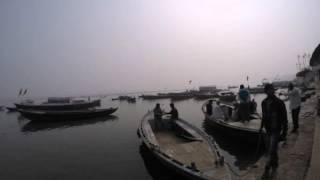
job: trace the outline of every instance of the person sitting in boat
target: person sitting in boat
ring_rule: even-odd
[[[213,117],[216,119],[225,119],[225,115],[220,105],[220,101],[218,101],[217,100],[216,105],[213,111]]]
[[[160,105],[161,104],[157,103],[153,111],[154,115],[155,123],[156,128],[161,128],[162,124],[162,117],[163,113],[160,107]]]
[[[173,103],[170,103],[170,105],[171,111],[165,114],[170,114],[171,115],[170,119],[173,120],[180,118],[179,117],[178,112]]]
[[[213,108],[212,105],[213,100],[209,100],[209,101],[206,106],[206,114],[210,116],[212,115]]]
[[[243,122],[249,120],[249,107],[250,99],[250,94],[248,90],[244,88],[244,85],[242,84],[241,83],[240,88],[238,93],[239,107],[238,112],[239,120]]]

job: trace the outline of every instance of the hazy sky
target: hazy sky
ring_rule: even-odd
[[[244,83],[248,74],[252,84],[260,83],[263,77],[273,78],[279,75],[294,74],[296,70],[297,55],[306,52],[311,53],[320,41],[320,0],[314,0],[215,0],[106,0],[0,0],[0,97],[16,96],[18,88],[29,88],[32,96],[74,95],[92,93],[104,93],[122,91],[177,89],[196,87],[200,85],[226,85]],[[188,80],[193,80],[192,84],[188,85]]]

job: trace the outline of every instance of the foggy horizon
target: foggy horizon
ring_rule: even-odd
[[[169,0],[157,1],[137,0],[109,1],[97,0],[93,1],[79,0],[61,1],[32,0],[28,1],[11,0],[2,0],[0,4],[0,83],[0,98],[11,97],[16,97],[20,88],[27,88],[32,96],[55,96],[118,93],[125,92],[180,89],[192,89],[199,86],[210,85],[224,86],[231,85],[247,84],[246,77],[249,76],[249,82],[251,86],[260,84],[263,78],[274,79],[295,75],[297,71],[297,56],[306,53],[311,54],[320,41],[320,27],[316,23],[320,18],[318,11],[320,1],[312,0],[306,2],[297,0],[275,1],[246,1],[233,0],[221,1]]]

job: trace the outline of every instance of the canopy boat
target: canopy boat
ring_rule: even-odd
[[[98,106],[100,106],[101,102],[101,100],[100,99],[91,101],[83,100],[70,100],[72,99],[66,100],[62,100],[60,101],[51,99],[49,97],[48,101],[40,104],[36,104],[32,102],[27,102],[15,103],[15,105],[18,109],[29,110],[50,110],[48,111],[57,110],[75,110],[86,109]]]
[[[58,120],[56,121],[68,120],[83,119],[97,117],[106,116],[110,115],[115,112],[118,108],[109,108],[105,109],[92,109],[76,110],[52,111],[32,110],[28,110],[18,109],[18,110],[21,114],[23,116],[31,120],[45,121],[46,120]]]
[[[237,120],[237,109],[232,105],[221,103],[218,107],[218,105],[213,106],[213,113],[211,116],[206,113],[205,107],[208,102],[207,102],[202,106],[202,110],[205,116],[205,120],[209,126],[213,127],[216,130],[235,140],[243,142],[252,143],[258,144],[256,143],[263,143],[263,138],[266,136],[264,131],[260,133],[259,128],[260,130],[261,122],[262,122],[260,117],[257,113],[253,112],[249,113],[249,118],[247,121],[243,122]]]
[[[138,134],[141,138],[143,142],[153,155],[162,163],[169,168],[183,176],[189,179],[204,180],[208,180],[231,179],[232,174],[230,172],[228,166],[224,164],[224,158],[218,150],[217,146],[209,136],[198,128],[181,119],[174,120],[174,121],[167,119],[162,119],[162,126],[158,126],[159,124],[153,118],[152,113],[148,113],[142,120],[138,129]]]

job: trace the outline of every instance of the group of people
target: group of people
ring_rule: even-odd
[[[170,105],[171,111],[166,113],[167,112],[163,112],[161,108],[159,103],[157,103],[153,111],[154,115],[155,123],[157,129],[161,128],[163,124],[162,120],[162,116],[164,115],[168,115],[169,113],[171,121],[172,120],[175,120],[179,118],[179,114],[177,109],[175,108],[174,103],[170,103]]]
[[[278,143],[281,141],[285,141],[287,136],[288,126],[287,110],[284,101],[279,98],[275,95],[275,89],[272,84],[265,84],[264,91],[267,96],[261,103],[262,111],[262,122],[260,128],[260,133],[264,128],[267,136],[267,144],[269,158],[265,166],[264,176],[270,176],[270,169],[276,170],[278,166]],[[299,89],[294,87],[291,82],[288,87],[288,93],[286,94],[289,100],[289,107],[291,111],[293,126],[291,133],[295,133],[298,132],[299,124],[299,117],[301,102],[301,97]],[[249,91],[241,85],[238,95],[239,103],[238,112],[240,120],[248,120],[250,111],[250,101],[252,105],[252,102]],[[161,123],[162,117],[165,114],[171,114],[170,120],[178,119],[178,112],[173,103],[170,104],[171,112],[165,113],[161,110],[159,102],[153,110],[155,121]],[[206,113],[211,116],[214,115],[224,116],[225,114],[221,108],[218,100],[214,109],[212,105],[214,101],[210,100],[209,101],[206,106]]]
[[[268,96],[263,100],[261,104],[262,110],[262,121],[260,129],[260,133],[264,128],[267,136],[266,146],[267,144],[269,158],[265,166],[264,176],[270,175],[270,170],[276,170],[278,166],[278,143],[281,141],[285,141],[287,136],[288,126],[287,109],[284,101],[279,98],[275,95],[275,89],[272,84],[265,84],[264,91]],[[252,111],[255,111],[257,105],[255,101],[251,99],[250,94],[248,90],[244,88],[244,85],[241,85],[238,94],[238,99],[239,103],[237,105],[237,119],[241,121],[245,121],[249,120],[249,116]],[[299,128],[299,116],[301,105],[301,99],[300,90],[291,83],[288,86],[287,98],[289,101],[289,108],[291,111],[293,126],[291,133],[297,133]],[[216,113],[220,111],[219,108],[220,102],[216,102],[218,103],[214,111],[212,105],[212,99],[206,104],[206,113],[211,116]]]

